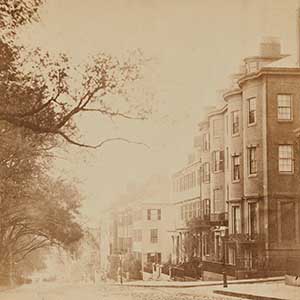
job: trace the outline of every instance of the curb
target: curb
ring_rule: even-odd
[[[123,285],[119,283],[112,284],[114,285],[130,287],[141,287],[146,288],[144,287],[155,288],[183,288],[202,287],[206,287],[223,285],[223,281],[216,282],[210,283],[209,282],[205,283],[202,281],[201,283],[197,284],[176,285],[172,284],[164,284],[160,285],[150,284],[128,284],[124,283]],[[285,277],[277,277],[275,278],[269,278],[252,280],[250,279],[236,281],[234,280],[228,281],[228,284],[252,284],[259,283],[272,282],[283,281]],[[269,298],[272,300],[281,300],[283,299],[273,298]],[[250,299],[255,299],[256,300],[256,298],[252,298]]]
[[[213,293],[221,295],[235,297],[248,299],[253,300],[285,300],[287,299],[272,297],[266,296],[262,296],[250,294],[248,294],[236,292],[227,291],[215,290]]]

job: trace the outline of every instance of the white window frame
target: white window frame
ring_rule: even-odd
[[[249,177],[254,176],[258,175],[257,174],[258,169],[257,160],[257,146],[249,146],[247,150],[248,169],[248,175]],[[253,150],[254,150],[255,156],[255,172],[252,171],[251,164],[251,155]]]
[[[252,97],[248,99],[248,114],[247,118],[248,122],[248,126],[254,126],[256,124],[257,120],[257,101],[256,97]],[[250,118],[251,112],[254,112],[254,121],[250,123]],[[251,111],[251,101],[256,101],[254,102],[255,104],[255,108],[254,110],[252,109]]]
[[[241,156],[237,154],[236,154],[232,156],[232,181],[235,182],[240,182],[241,176]],[[235,166],[238,166],[239,170],[239,174],[238,179],[235,179]],[[238,159],[239,164],[235,165],[235,160]]]
[[[293,99],[291,94],[287,94],[281,93],[283,94],[277,94],[277,120],[280,122],[284,122],[293,121]],[[280,109],[284,109],[285,108],[289,108],[290,110],[290,117],[288,118],[280,117]],[[288,106],[282,105],[284,104],[279,105],[280,97],[289,97],[290,104]],[[282,117],[282,114],[281,115]]]
[[[154,228],[155,229],[150,229],[150,242],[153,243],[158,243],[159,237],[158,229]],[[151,234],[153,233],[156,232],[156,235]]]
[[[240,234],[242,232],[241,223],[241,206],[239,205],[232,205],[232,234]],[[235,212],[238,207],[239,213],[239,219],[235,218],[236,216],[234,212]],[[237,229],[235,232],[236,227]],[[237,226],[234,225],[238,224],[237,225]]]
[[[278,147],[278,170],[280,174],[294,174],[294,170],[295,166],[294,161],[294,152],[293,145],[291,144],[280,144]],[[291,157],[281,157],[281,148],[283,148],[284,147],[290,147],[291,149]],[[281,161],[290,161],[291,170],[282,170],[281,167]]]

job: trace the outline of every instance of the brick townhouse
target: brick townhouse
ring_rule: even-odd
[[[299,139],[296,134],[300,126],[300,69],[293,57],[281,54],[280,43],[275,39],[269,38],[260,43],[260,55],[245,58],[239,72],[232,76],[232,85],[223,95],[222,103],[208,113],[206,119],[199,124],[199,131],[193,151],[198,155],[197,161],[188,165],[173,176],[173,200],[177,213],[177,221],[172,234],[173,249],[172,254],[173,264],[195,259],[203,262],[203,268],[209,272],[221,273],[225,267],[230,276],[243,277],[259,276],[264,269],[273,274],[284,271],[287,257],[300,255],[300,218],[299,195],[300,157]]]

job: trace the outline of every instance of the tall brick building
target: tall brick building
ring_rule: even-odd
[[[189,255],[204,262],[204,270],[218,272],[224,269],[224,262],[230,275],[237,277],[258,276],[263,269],[273,272],[279,272],[285,269],[287,256],[300,256],[300,219],[299,194],[300,167],[299,142],[296,133],[300,125],[300,70],[292,56],[281,55],[280,44],[276,39],[266,39],[261,43],[259,56],[245,58],[238,74],[232,75],[232,86],[223,94],[223,103],[208,113],[206,119],[199,124],[199,134],[197,138],[200,142],[197,149],[199,156],[196,173],[201,175],[197,181],[199,187],[197,195],[193,197],[197,202],[198,210],[193,214],[178,213],[184,225],[174,229],[173,240],[173,262],[184,261],[188,259],[183,253],[187,248],[183,238],[191,240],[194,249]],[[179,213],[188,200],[178,197],[177,178],[174,176],[174,201]]]

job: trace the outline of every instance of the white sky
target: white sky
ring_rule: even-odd
[[[78,149],[57,164],[64,169],[64,174],[77,177],[83,182],[80,186],[86,197],[84,210],[90,217],[97,217],[100,209],[125,190],[128,183],[136,181],[141,182],[154,173],[171,173],[182,167],[192,146],[192,139],[205,106],[213,104],[216,100],[216,91],[227,87],[229,75],[237,70],[241,59],[246,56],[258,54],[259,42],[263,36],[279,36],[282,43],[282,52],[294,54],[296,50],[296,16],[297,0],[163,0],[48,0],[41,11],[41,22],[27,27],[23,32],[23,36],[27,43],[33,46],[39,46],[54,52],[61,51],[69,53],[78,61],[84,61],[88,55],[100,51],[119,55],[131,49],[141,48],[147,57],[153,57],[154,61],[141,85],[142,89],[155,91],[155,100],[158,104],[158,110],[149,121],[143,123],[99,122],[92,118],[81,120],[84,130],[90,140],[103,136],[122,136],[145,142],[151,146],[150,150],[145,147],[120,143],[113,143],[96,152],[80,154]]]

